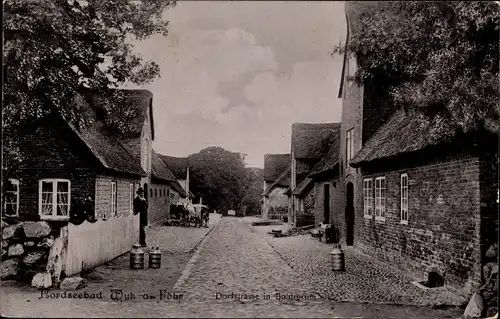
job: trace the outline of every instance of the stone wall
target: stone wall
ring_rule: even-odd
[[[46,288],[59,285],[61,279],[61,273],[64,277],[65,255],[65,250],[67,246],[67,226],[63,223],[41,221],[35,222],[28,221],[24,222],[8,223],[2,219],[2,249],[1,280],[7,280],[12,279],[30,283],[39,288]]]
[[[480,227],[481,223],[480,204],[479,159],[473,156],[457,155],[422,165],[415,164],[404,167],[397,167],[393,170],[380,172],[365,171],[364,178],[386,177],[386,204],[385,221],[363,217],[363,196],[362,183],[355,189],[356,197],[356,206],[360,208],[356,212],[357,227],[355,233],[355,245],[365,251],[402,268],[409,270],[418,279],[423,279],[426,271],[431,267],[436,268],[445,279],[445,284],[468,291],[481,281],[481,272]],[[408,174],[409,211],[408,224],[401,223],[400,214],[400,176],[404,173]]]

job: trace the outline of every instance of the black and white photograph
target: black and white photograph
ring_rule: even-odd
[[[499,210],[500,52],[500,1],[380,1],[2,0],[2,103],[1,262],[0,317],[9,318],[215,318],[498,319]]]

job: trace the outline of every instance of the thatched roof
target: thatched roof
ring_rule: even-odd
[[[184,157],[176,157],[159,154],[160,158],[170,171],[174,174],[177,179],[182,180],[186,179],[187,175],[187,169],[189,162],[188,163],[188,158]]]
[[[145,90],[131,90],[123,89],[119,92],[125,97],[125,102],[121,105],[117,106],[116,110],[124,109],[128,110],[133,109],[135,113],[134,119],[130,122],[125,135],[126,138],[140,138],[142,133],[145,120],[148,113],[149,112],[151,123],[151,130],[152,140],[154,140],[154,133],[153,106],[152,102],[153,96],[152,92]],[[102,99],[99,95],[86,89],[83,93],[85,97],[95,110],[102,109]]]
[[[290,167],[291,163],[291,154],[264,154],[264,180],[272,182],[276,181],[287,167]]]
[[[363,147],[350,162],[350,166],[357,167],[372,161],[418,151],[422,150],[426,148],[446,142],[446,138],[436,139],[431,139],[431,126],[422,124],[414,115],[402,109],[400,109],[392,115],[390,119],[367,141]]]
[[[152,162],[151,160],[152,168],[152,176],[157,179],[165,181],[175,181],[176,179],[175,175],[170,171],[160,158],[158,153],[153,149],[152,152]]]
[[[339,161],[340,136],[340,131],[337,131],[334,136],[333,142],[331,147],[327,154],[316,164],[310,172],[309,177],[314,178],[322,174],[331,172],[335,170]]]
[[[177,180],[175,180],[171,182],[170,187],[179,194],[181,198],[186,198],[186,193],[184,189]]]
[[[294,195],[301,196],[311,189],[314,185],[314,182],[312,178],[306,177],[295,189],[291,194]]]
[[[91,152],[98,160],[102,164],[104,168],[125,173],[142,176],[146,176],[146,174],[140,165],[140,161],[133,160],[134,156],[127,149],[124,145],[122,140],[113,135],[108,131],[104,122],[97,119],[96,110],[83,96],[78,95],[75,100],[76,106],[80,108],[88,115],[93,118],[93,122],[88,126],[79,129],[68,121],[67,123],[85,144]]]
[[[336,135],[340,130],[340,123],[322,123],[318,124],[304,123],[294,123],[292,126],[292,150],[295,158],[300,159],[321,159],[330,149],[334,141]]]
[[[292,166],[288,165],[287,169],[281,173],[281,175],[277,178],[275,182],[270,185],[264,192],[261,196],[269,196],[270,193],[277,187],[288,187],[290,186],[291,172],[291,167]]]

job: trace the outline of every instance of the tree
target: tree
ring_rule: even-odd
[[[247,172],[245,191],[242,201],[243,205],[247,206],[246,215],[259,215],[261,206],[260,201],[263,190],[262,187],[264,180],[263,169],[259,168],[246,168]]]
[[[168,23],[161,18],[164,10],[175,5],[175,1],[159,0],[132,1],[128,0],[88,0],[84,1],[70,0],[6,0],[4,4],[3,22],[4,38],[4,100],[3,109],[4,169],[12,168],[23,157],[19,152],[16,138],[22,125],[41,119],[51,114],[57,113],[81,127],[88,124],[90,120],[71,103],[83,87],[103,94],[108,98],[103,102],[106,113],[106,121],[109,127],[118,133],[125,131],[130,118],[136,115],[131,111],[114,112],[122,97],[118,90],[108,90],[119,87],[126,82],[144,84],[159,75],[159,66],[153,62],[144,61],[134,52],[129,40],[142,40],[155,33],[166,35]]]
[[[494,2],[466,1],[435,1],[431,2],[409,1],[391,1],[372,7],[353,21],[349,21],[354,27],[355,32],[351,32],[346,48],[349,56],[356,55],[358,62],[358,68],[353,80],[357,82],[372,85],[379,83],[388,83],[387,91],[395,106],[417,111],[425,121],[432,124],[434,136],[452,135],[458,132],[465,133],[486,128],[493,132],[498,132],[500,108],[499,95],[499,39],[500,5]],[[347,10],[358,10],[364,4],[356,3],[346,3]],[[339,46],[333,51],[343,53],[344,47]]]
[[[189,155],[190,175],[190,184],[193,191],[203,197],[203,203],[207,205],[212,209],[224,212],[229,209],[238,209],[241,203],[243,197],[246,184],[247,174],[244,164],[244,157],[239,153],[228,151],[220,147],[208,147],[195,154]]]

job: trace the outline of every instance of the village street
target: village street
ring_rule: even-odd
[[[29,317],[247,317],[309,317],[416,318],[458,318],[462,310],[455,308],[441,310],[421,307],[382,304],[379,299],[373,302],[355,303],[340,302],[341,298],[328,299],[328,292],[303,271],[297,261],[287,260],[287,256],[277,252],[270,244],[277,246],[278,241],[300,240],[313,243],[307,235],[274,239],[266,233],[270,227],[251,227],[252,217],[241,218],[227,217],[215,222],[212,215],[210,229],[186,229],[178,227],[158,227],[150,234],[150,238],[161,246],[164,252],[161,269],[128,270],[128,256],[124,256],[98,268],[87,276],[88,286],[76,292],[98,293],[102,291],[103,298],[99,300],[83,299],[40,298],[40,293],[31,288],[21,288],[16,284],[4,284],[1,299],[2,316]],[[355,278],[347,277],[345,284],[339,283],[344,292],[368,289],[373,286],[361,282],[372,282],[379,286],[378,279]],[[111,289],[122,289],[124,296],[121,301],[111,299]],[[194,234],[191,239],[183,240],[172,238],[176,233],[179,237],[180,231]],[[125,300],[126,293],[134,293],[135,299]],[[304,266],[315,272],[313,268],[304,261]],[[311,260],[310,255],[302,253],[304,258]],[[282,300],[276,299],[276,293],[280,294]],[[287,264],[295,262],[293,269]],[[290,301],[290,296],[300,299]],[[378,289],[390,289],[386,286]],[[165,251],[164,246],[172,251]],[[146,293],[150,298],[144,299]],[[189,252],[192,247],[195,253]],[[348,257],[347,263],[353,260]],[[50,292],[63,292],[54,290]]]

